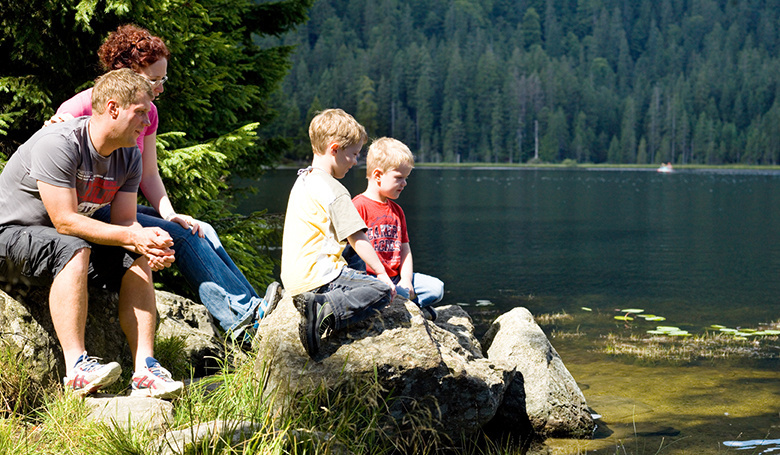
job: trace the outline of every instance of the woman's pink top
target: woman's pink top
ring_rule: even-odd
[[[92,87],[77,94],[70,99],[62,103],[55,114],[69,113],[75,117],[92,115],[92,108],[91,101]],[[144,149],[143,141],[146,136],[156,133],[158,126],[158,112],[156,106],[152,102],[149,114],[150,125],[144,129],[138,138],[137,143],[141,153],[143,153]]]

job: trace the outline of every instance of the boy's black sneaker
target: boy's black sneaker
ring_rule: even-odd
[[[437,316],[437,313],[434,308],[430,307],[431,306],[421,307],[421,311],[425,319],[432,322],[436,320]]]
[[[315,293],[305,292],[294,297],[293,301],[296,308],[302,315],[299,325],[299,336],[302,344],[308,355],[312,358],[316,356],[320,348],[320,341],[323,334],[331,327],[332,317],[332,311],[329,304],[321,304],[317,301]]]

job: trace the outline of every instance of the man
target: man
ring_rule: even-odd
[[[49,304],[55,331],[63,351],[66,367],[65,386],[80,394],[89,394],[115,381],[122,371],[116,362],[101,364],[97,358],[88,356],[85,347],[85,330],[88,302],[87,283],[119,291],[119,320],[130,346],[135,368],[132,383],[133,395],[167,398],[179,394],[184,387],[152,357],[157,313],[151,272],[170,266],[173,262],[172,239],[160,228],[142,228],[136,221],[136,196],[143,168],[135,140],[147,124],[153,93],[148,80],[129,69],[108,72],[97,80],[92,95],[93,115],[46,127],[20,146],[0,175],[0,279],[13,283],[22,280],[34,285],[51,286]],[[98,209],[111,203],[111,224],[89,218]]]

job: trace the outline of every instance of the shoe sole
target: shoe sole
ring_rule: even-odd
[[[104,375],[95,379],[82,388],[77,390],[73,390],[74,393],[79,396],[85,396],[96,392],[100,389],[114,383],[121,375],[121,368],[118,363],[112,362],[114,365],[111,369],[107,370]],[[110,362],[109,366],[112,365]]]
[[[314,299],[307,299],[302,295],[296,295],[293,300],[296,308],[300,313],[302,317],[299,323],[299,338],[307,354],[312,358],[319,352],[319,335],[318,330],[315,330],[316,322],[316,314],[315,307],[316,303]]]
[[[184,384],[180,382],[176,389],[167,390],[146,388],[148,389],[133,389],[130,394],[131,397],[143,397],[161,399],[167,399],[174,398],[180,395],[184,388]]]

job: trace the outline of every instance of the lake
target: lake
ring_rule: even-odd
[[[445,282],[446,295],[442,304],[460,304],[471,314],[480,333],[497,315],[522,305],[536,315],[557,315],[542,326],[582,389],[591,408],[602,417],[594,441],[549,440],[545,449],[552,453],[746,453],[737,447],[745,441],[757,441],[747,453],[780,452],[780,344],[775,337],[751,335],[780,317],[780,241],[780,171],[679,170],[667,175],[648,170],[501,168],[416,168],[399,200],[406,213],[416,270],[439,277]],[[734,343],[743,353],[703,360],[650,360],[609,352],[609,347],[634,337],[634,343],[642,344],[659,325],[677,327],[694,335],[720,336],[737,330],[747,335]],[[278,169],[245,184],[257,187],[258,195],[240,201],[239,213],[264,210],[283,214],[296,169]],[[365,168],[353,169],[342,181],[354,196],[365,188]],[[624,309],[634,309],[666,319],[661,322],[650,321]]]

